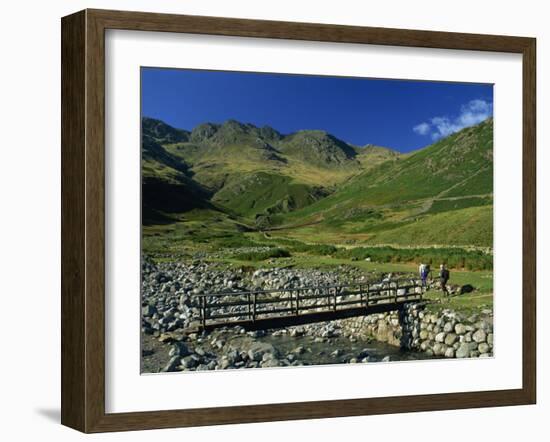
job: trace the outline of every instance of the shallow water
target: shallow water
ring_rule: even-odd
[[[415,352],[402,350],[398,347],[381,342],[372,340],[364,340],[358,339],[355,343],[346,337],[338,337],[332,338],[327,342],[317,342],[313,336],[306,336],[292,337],[288,335],[282,335],[274,336],[268,333],[266,336],[254,338],[254,341],[269,343],[279,350],[282,357],[299,347],[303,347],[307,350],[296,357],[304,363],[311,365],[320,365],[342,363],[349,363],[352,358],[360,360],[368,355],[368,362],[378,362],[389,356],[391,361],[400,361],[433,359],[434,357],[422,352]],[[334,351],[338,351],[335,355]]]
[[[287,362],[282,364],[287,366],[292,359],[286,357],[292,353],[294,361],[290,366],[342,364],[353,362],[367,362],[371,363],[392,361],[405,361],[434,359],[434,357],[422,352],[403,351],[398,347],[374,340],[360,339],[354,342],[347,337],[340,336],[321,340],[310,335],[300,336],[291,336],[287,334],[275,335],[268,332],[264,336],[252,337],[245,333],[239,333],[223,336],[230,346],[241,351],[246,351],[254,343],[269,343],[278,350],[279,360]],[[169,362],[170,358],[169,354],[170,344],[162,343],[150,335],[142,335],[142,348],[141,369],[141,373],[157,373]],[[206,340],[199,339],[191,348],[198,345],[217,355],[220,359],[225,352],[209,347]],[[304,351],[296,352],[297,347],[302,347]]]

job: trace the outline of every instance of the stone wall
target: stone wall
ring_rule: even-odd
[[[409,350],[421,351],[440,357],[459,358],[489,357],[493,355],[493,324],[492,311],[484,310],[468,316],[445,308],[439,312],[431,311],[429,306],[425,303],[410,303],[403,310],[347,319],[340,321],[341,327],[346,335],[364,338],[370,338]]]

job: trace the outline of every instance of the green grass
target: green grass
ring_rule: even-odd
[[[454,187],[444,194],[445,197],[458,197],[466,195],[478,195],[486,193],[492,193],[493,183],[492,164],[488,164],[486,168],[480,170],[480,172]]]
[[[306,206],[324,196],[324,193],[313,187],[308,185],[294,182],[290,177],[266,172],[259,172],[241,176],[222,188],[215,196],[213,201],[235,212],[253,219],[258,215],[292,211]]]
[[[200,251],[212,252],[222,248],[232,248],[254,246],[259,245],[242,232],[244,225],[240,219],[231,217],[224,213],[214,210],[197,209],[179,215],[177,221],[172,223],[146,226],[142,226],[142,252],[153,255],[162,254],[176,254],[185,253],[190,254]]]
[[[390,225],[380,232],[374,231],[368,242],[377,244],[420,245],[445,245],[468,246],[468,245],[493,248],[493,205],[487,205],[478,207],[472,207],[460,210],[455,210],[438,213],[428,216],[421,216],[417,220],[399,224],[394,228]]]
[[[457,295],[449,297],[444,297],[440,291],[430,291],[426,293],[425,298],[431,301],[427,308],[430,312],[439,313],[444,309],[449,309],[467,316],[478,312],[482,309],[493,309],[493,293],[473,292],[469,294]]]
[[[448,246],[468,248],[472,247],[492,249],[493,239],[493,205],[484,205],[440,212],[405,216],[413,209],[407,208],[405,214],[390,212],[385,212],[383,218],[372,217],[366,216],[363,220],[357,219],[350,221],[319,220],[308,225],[297,225],[270,232],[275,236],[281,236],[304,242],[329,244],[337,246],[356,245],[354,246],[384,245],[404,247],[436,247],[443,248]]]
[[[422,214],[431,214],[463,209],[465,208],[483,206],[488,205],[492,205],[492,198],[488,197],[469,197],[453,200],[435,200],[432,204],[429,210]]]
[[[362,260],[369,259],[380,263],[397,262],[405,262],[424,263],[429,264],[433,267],[442,263],[451,268],[474,270],[481,270],[492,269],[493,263],[492,255],[477,251],[469,251],[458,248],[401,248],[401,249],[390,247],[357,247],[355,248],[341,249],[336,253],[336,257],[352,259],[353,260]]]

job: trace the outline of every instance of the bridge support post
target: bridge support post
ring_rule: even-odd
[[[398,300],[398,295],[399,285],[398,280],[396,280],[395,285],[395,300],[396,304]]]
[[[257,292],[253,293],[253,311],[252,320],[255,321],[256,319],[256,310]]]
[[[206,300],[204,296],[200,298],[201,300],[200,304],[201,306],[201,321],[203,329],[205,328],[206,322]]]

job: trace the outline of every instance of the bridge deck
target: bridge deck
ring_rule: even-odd
[[[386,281],[374,284],[355,284],[332,286],[306,287],[289,289],[200,294],[200,329],[207,330],[228,326],[241,326],[249,330],[275,328],[354,317],[400,309],[405,303],[422,300],[424,290],[418,281],[409,279]]]

